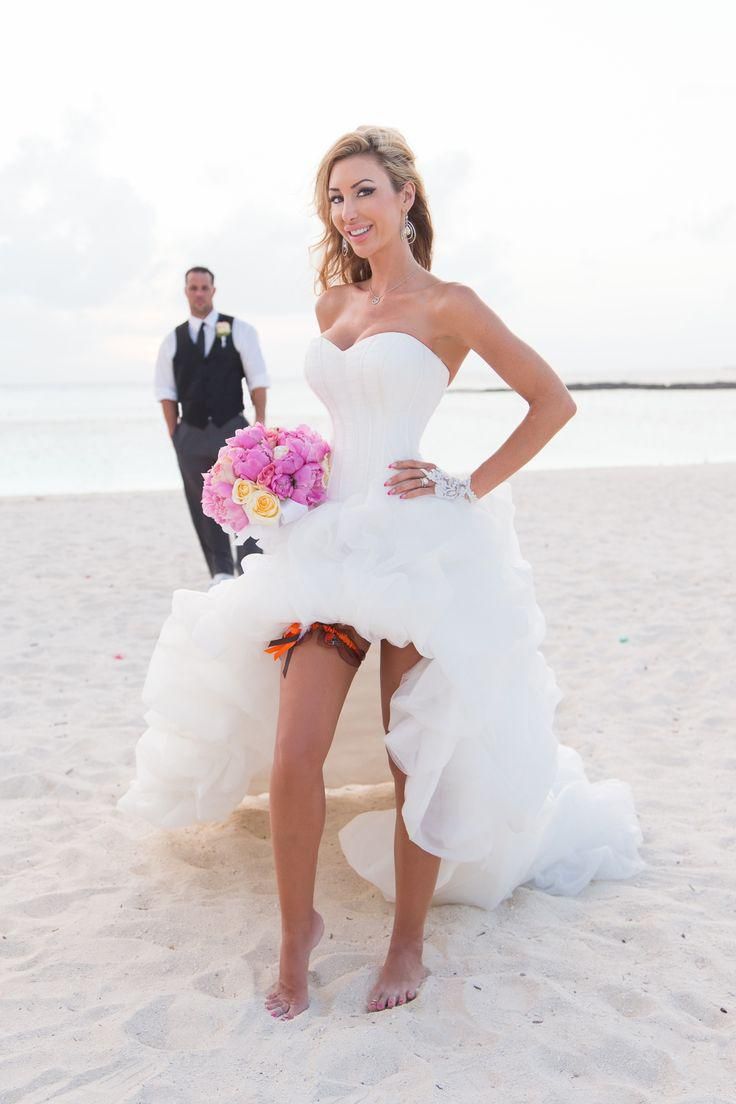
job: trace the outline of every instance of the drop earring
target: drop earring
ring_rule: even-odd
[[[343,236],[342,240],[342,244],[341,249],[343,257],[347,257],[349,252],[349,247],[346,239]]]
[[[400,237],[408,242],[410,246],[416,239],[416,231],[414,225],[409,219],[408,212],[406,212],[404,225],[400,233]]]

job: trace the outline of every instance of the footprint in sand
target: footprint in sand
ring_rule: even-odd
[[[106,888],[98,887],[91,893],[87,887],[72,892],[60,893],[49,893],[30,898],[19,904],[15,911],[34,918],[41,918],[58,915],[80,900],[89,902],[90,898],[101,894],[118,892],[117,887],[110,887]]]
[[[157,997],[141,1006],[123,1025],[126,1034],[142,1045],[158,1050],[173,1051],[208,1051],[217,1042],[221,1043],[237,1025],[242,1013],[241,1001],[223,1002],[205,994],[190,991],[182,994],[168,994]]]
[[[252,972],[246,963],[241,962],[234,968],[230,967],[204,972],[194,977],[192,981],[193,988],[206,995],[218,999],[235,999],[244,1000],[252,997],[254,990],[254,985]]]

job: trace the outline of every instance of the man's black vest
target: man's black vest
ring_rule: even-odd
[[[204,429],[210,417],[217,426],[221,426],[244,410],[242,386],[244,371],[241,357],[234,345],[232,335],[233,317],[218,313],[218,321],[229,322],[231,332],[223,339],[216,335],[208,356],[203,356],[190,336],[188,321],[176,327],[176,349],[173,361],[174,376],[178,400],[181,405],[183,421]]]

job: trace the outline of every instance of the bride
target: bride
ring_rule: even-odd
[[[380,691],[388,761],[395,785],[396,811],[361,813],[339,832],[349,864],[395,902],[394,924],[385,960],[366,999],[369,1012],[393,1007],[414,999],[427,972],[423,964],[424,925],[430,903],[464,903],[492,909],[524,882],[557,894],[576,894],[593,878],[628,878],[644,867],[637,851],[642,839],[629,786],[616,780],[590,784],[578,753],[556,741],[552,718],[561,693],[538,647],[545,633],[529,567],[518,549],[508,478],[534,456],[575,413],[575,404],[559,377],[535,351],[513,334],[471,288],[431,274],[433,229],[423,184],[404,136],[392,129],[364,125],[340,138],[322,158],[315,184],[316,207],[323,223],[316,315],[320,331],[306,349],[306,378],[331,415],[333,468],[326,501],[297,522],[269,531],[261,542],[267,555],[247,558],[241,578],[206,593],[177,590],[152,658],[144,691],[149,727],[136,745],[137,775],[120,807],[165,828],[224,817],[240,802],[259,772],[270,768],[270,819],[282,925],[279,975],[265,1006],[275,1018],[291,1019],[308,1007],[308,962],[325,926],[313,903],[318,850],[326,813],[322,767],[355,672],[371,645],[380,648]],[[454,476],[420,455],[419,440],[431,415],[471,348],[529,404],[521,424],[466,479]]]

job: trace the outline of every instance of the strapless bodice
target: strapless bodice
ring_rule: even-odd
[[[419,449],[421,437],[448,384],[450,374],[441,359],[427,346],[413,335],[397,331],[384,331],[363,338],[344,351],[322,335],[318,335],[309,343],[306,356],[305,373],[309,385],[328,410],[332,424],[332,469],[328,497],[339,501],[355,493],[375,492],[385,496],[384,483],[388,463],[400,459],[422,459]]]

